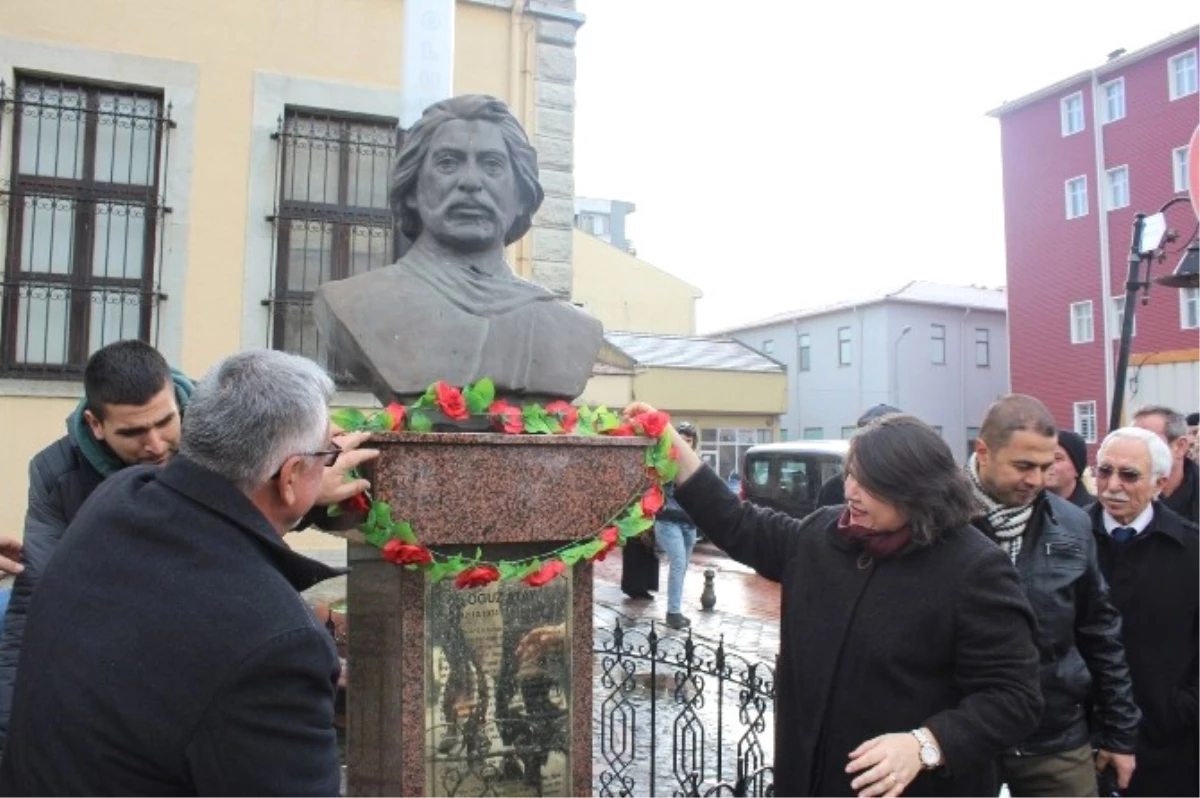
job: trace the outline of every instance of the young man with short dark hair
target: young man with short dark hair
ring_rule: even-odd
[[[1095,796],[1098,790],[1097,771],[1112,769],[1121,789],[1127,787],[1134,770],[1140,712],[1133,699],[1131,678],[1120,634],[1120,619],[1099,566],[1089,517],[1083,511],[1045,488],[1046,473],[1053,467],[1058,438],[1054,418],[1038,399],[1013,393],[998,400],[988,410],[966,470],[973,485],[979,512],[972,523],[1011,557],[1037,619],[1041,685],[1045,706],[1037,732],[1000,758],[1001,778],[1014,796]],[[1094,756],[1085,706],[1094,701],[1099,753]]]

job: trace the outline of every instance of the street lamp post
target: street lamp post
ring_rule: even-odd
[[[905,325],[896,339],[893,348],[893,362],[892,366],[893,388],[888,402],[894,407],[899,407],[899,372],[900,362],[898,356],[898,351],[900,343],[906,335],[912,331],[912,325]]]
[[[1119,351],[1110,412],[1109,431],[1117,429],[1121,423],[1128,366],[1136,309],[1137,294],[1141,290],[1143,304],[1148,303],[1148,293],[1151,285],[1150,272],[1154,263],[1163,261],[1167,254],[1165,247],[1179,239],[1176,231],[1169,231],[1166,226],[1165,212],[1177,203],[1189,201],[1187,197],[1176,197],[1162,206],[1157,213],[1150,215],[1139,213],[1135,216],[1130,253]],[[1153,281],[1162,285],[1179,288],[1193,288],[1197,286],[1195,231],[1188,240],[1184,256],[1174,273]]]

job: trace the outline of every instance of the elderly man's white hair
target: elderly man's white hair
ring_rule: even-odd
[[[1145,443],[1149,450],[1151,465],[1151,479],[1155,480],[1169,476],[1172,466],[1172,458],[1170,449],[1167,445],[1158,435],[1143,428],[1130,426],[1120,428],[1110,433],[1104,440],[1100,446],[1097,459],[1102,460],[1106,450],[1113,441],[1122,439],[1135,440]]]

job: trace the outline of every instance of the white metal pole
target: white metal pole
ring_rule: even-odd
[[[405,130],[418,120],[426,107],[452,96],[455,35],[455,0],[404,0],[404,30],[401,71],[402,101],[400,124]]]

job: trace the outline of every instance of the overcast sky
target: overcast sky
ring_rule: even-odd
[[[984,114],[995,106],[1102,63],[1109,52],[1123,47],[1132,51],[1196,23],[1196,0],[1132,3],[1107,0],[1008,0],[973,4],[926,0],[823,3],[783,0],[577,0],[587,18],[577,44],[576,190],[579,195],[627,200],[637,204],[627,232],[641,257],[703,289],[698,323],[701,332],[779,312],[901,286],[910,279],[998,286],[1005,281],[999,123]]]

